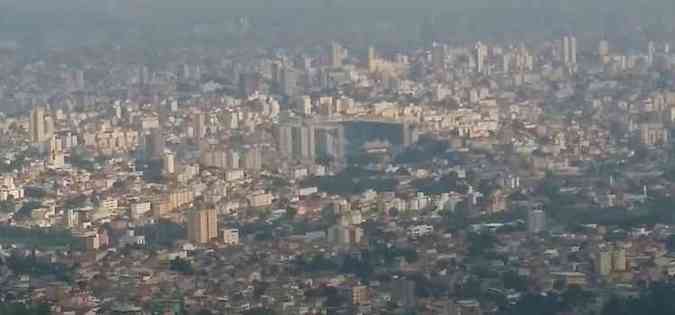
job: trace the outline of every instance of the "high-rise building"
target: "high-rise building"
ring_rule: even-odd
[[[315,147],[314,151],[316,157],[323,158],[329,158],[332,160],[343,160],[345,153],[345,140],[344,127],[340,125],[336,126],[327,126],[315,127]]]
[[[76,227],[79,225],[79,212],[74,209],[67,209],[65,212],[64,219],[64,223],[67,227],[71,228]]]
[[[546,216],[544,211],[540,209],[531,210],[528,214],[528,232],[532,234],[536,234],[540,233],[544,231],[546,227]]]
[[[391,282],[393,287],[392,290],[392,296],[393,300],[398,302],[401,307],[406,310],[411,310],[416,308],[415,282],[411,280],[405,279],[397,279]]]
[[[44,135],[45,139],[42,141],[51,139],[55,132],[55,126],[54,117],[50,115],[48,115],[44,117]]]
[[[175,154],[171,152],[164,152],[162,156],[162,167],[163,173],[168,175],[176,173],[175,172]]]
[[[512,56],[511,54],[503,54],[502,57],[502,71],[503,73],[507,73],[510,71],[510,67]]]
[[[569,37],[565,36],[564,35],[562,42],[562,55],[563,63],[566,65],[568,65],[570,60],[569,52],[570,42]]]
[[[402,126],[402,139],[401,144],[405,147],[407,147],[417,142],[419,136],[418,132],[414,126],[407,122],[404,122]]]
[[[238,129],[239,127],[239,114],[236,112],[226,112],[224,116],[224,126],[229,129]]]
[[[207,208],[209,209],[204,209],[189,211],[187,215],[187,230],[188,240],[194,243],[201,244],[206,243],[215,238],[218,237],[217,222],[217,214],[215,208]]]
[[[65,160],[62,146],[62,142],[56,136],[52,136],[50,140],[49,147],[49,159],[48,161],[50,166],[57,168],[62,168],[65,164]]]
[[[295,102],[296,112],[300,114],[305,116],[309,116],[312,115],[312,105],[310,96],[304,95],[306,96],[297,97],[294,102]]]
[[[445,47],[442,45],[435,44],[437,45],[434,45],[431,52],[432,66],[434,72],[440,72],[444,70],[445,70]]]
[[[300,160],[314,160],[319,157],[329,157],[334,160],[342,160],[345,153],[345,136],[344,127],[338,124],[325,125],[307,124],[301,124],[283,124],[277,128],[277,141],[280,154],[285,157]]]
[[[199,143],[206,135],[206,115],[207,114],[199,112],[201,113],[194,113],[192,116],[192,121],[193,135],[194,141],[195,143]]]
[[[572,65],[576,65],[577,63],[577,42],[576,37],[570,37],[570,61]]]
[[[271,78],[274,83],[277,84],[281,85],[282,75],[282,73],[284,66],[282,62],[277,60],[278,61],[273,61],[270,66]]]
[[[485,61],[487,57],[488,53],[488,47],[480,42],[478,42],[475,47],[474,50],[474,55],[476,67],[476,72],[479,73],[483,73],[485,70]]]
[[[45,135],[46,135],[45,130],[45,109],[42,107],[36,107],[31,113],[30,127],[31,133],[31,138],[33,143],[40,143],[46,140]]]
[[[165,142],[164,137],[161,130],[157,128],[153,128],[145,137],[145,156],[146,160],[151,161],[157,161],[161,160],[165,147]]]
[[[577,42],[575,36],[564,36],[562,42],[562,55],[563,63],[567,66],[572,66],[577,64]]]
[[[654,63],[654,59],[656,51],[656,47],[654,42],[652,41],[651,40],[648,44],[648,61],[649,65],[652,65]]]
[[[332,42],[330,46],[330,66],[334,68],[338,68],[342,66],[342,63],[344,58],[344,54],[343,49],[340,44],[336,42]]]
[[[300,125],[293,127],[292,134],[293,157],[297,159],[313,159],[315,154],[315,132],[313,126]]]
[[[241,97],[247,98],[254,94],[255,91],[258,90],[259,81],[257,73],[243,73],[239,75],[239,92]]]
[[[600,249],[596,255],[596,259],[595,263],[596,271],[600,276],[606,276],[610,274],[612,270],[612,256],[610,251],[604,248]]]
[[[626,272],[627,268],[626,249],[624,243],[619,243],[621,244],[616,244],[612,253],[612,266],[614,271],[619,272]]]
[[[372,73],[376,71],[377,69],[377,64],[375,49],[372,45],[368,49],[368,56],[367,63],[368,71]]]
[[[282,125],[278,127],[277,134],[277,141],[278,149],[280,153],[283,157],[292,157],[293,151],[293,127],[290,125]]]
[[[237,151],[233,150],[229,150],[227,153],[226,158],[227,163],[226,167],[229,169],[237,169],[241,168],[241,154]]]
[[[297,95],[298,85],[298,75],[296,71],[289,67],[283,69],[281,77],[281,92],[286,96],[291,97]]]
[[[598,55],[602,57],[609,55],[609,42],[606,40],[601,40],[598,45]]]
[[[244,168],[251,170],[260,170],[262,167],[262,159],[261,152],[259,148],[254,146],[249,148],[244,151]]]

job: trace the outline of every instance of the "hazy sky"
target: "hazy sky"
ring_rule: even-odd
[[[52,0],[0,0],[0,5],[18,8],[49,9],[67,7],[71,9],[76,8],[82,9],[95,7],[104,8],[113,5],[130,5],[138,7],[183,8],[271,8],[294,8],[323,7],[330,5],[337,7],[400,8],[435,8],[450,9],[477,8],[512,7],[548,7],[575,8],[580,9],[589,8],[652,8],[656,9],[673,8],[673,0],[188,0]]]
[[[181,33],[185,36],[194,25],[220,23],[230,17],[246,15],[252,17],[260,36],[268,36],[273,39],[286,35],[297,38],[305,35],[317,38],[368,33],[362,40],[375,40],[382,36],[400,35],[405,40],[413,40],[422,21],[429,16],[437,16],[437,27],[448,37],[482,38],[480,36],[517,36],[532,32],[539,32],[546,36],[563,32],[614,32],[620,34],[637,29],[636,24],[654,34],[663,31],[668,37],[673,31],[673,17],[675,13],[675,0],[0,0],[0,39],[15,39],[22,41],[60,40],[56,33],[72,42],[111,38],[116,39],[125,38],[133,28],[149,29],[169,40],[175,35],[177,41]],[[388,30],[382,31],[383,25],[390,25]]]

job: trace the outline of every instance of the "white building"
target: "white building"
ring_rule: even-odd
[[[151,202],[137,202],[139,203],[135,203],[131,204],[130,209],[130,215],[133,219],[137,219],[141,217],[147,213],[151,211]]]
[[[239,244],[239,230],[237,229],[222,229],[221,232],[222,242],[227,245],[234,246],[240,245]]]
[[[408,229],[408,234],[412,237],[414,238],[421,237],[428,235],[434,232],[434,230],[433,226],[429,225],[415,225],[417,226],[413,226]]]

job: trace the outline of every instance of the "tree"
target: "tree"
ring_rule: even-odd
[[[627,305],[625,300],[614,295],[603,307],[601,315],[630,315],[627,312]]]
[[[523,292],[527,290],[528,286],[528,281],[527,277],[521,276],[516,272],[512,271],[508,271],[502,274],[502,280],[506,289],[511,289],[515,290],[519,292]]]
[[[286,212],[286,214],[289,220],[294,220],[298,212],[298,209],[293,207],[289,207]]]
[[[277,314],[273,311],[275,310],[264,308],[256,308],[248,310],[242,312],[242,315],[273,315]]]
[[[638,298],[629,298],[613,297],[605,304],[601,313],[603,315],[639,315],[643,314],[658,315],[675,314],[675,300],[671,297],[675,296],[675,284],[669,283],[656,283],[642,292]]]
[[[480,256],[488,252],[493,251],[497,243],[497,239],[493,234],[489,233],[471,233],[468,237],[469,246],[468,247],[468,252],[469,256]]]
[[[16,203],[11,199],[6,199],[8,200],[0,201],[0,213],[11,213],[15,211],[16,209]]]
[[[321,210],[321,218],[324,224],[331,226],[337,223],[337,215],[333,206],[329,205],[324,207]]]
[[[177,240],[186,239],[186,230],[184,226],[167,220],[161,220],[155,224],[149,224],[138,228],[137,233],[140,235],[144,235],[148,244],[152,246],[168,247],[172,246]]]
[[[185,274],[193,274],[194,270],[191,263],[187,260],[179,257],[174,258],[170,263],[169,269],[173,271]]]
[[[20,303],[0,303],[0,314],[23,315],[47,315],[51,314],[50,306],[46,304],[27,305]]]
[[[42,207],[42,203],[41,202],[37,202],[31,201],[32,202],[28,202],[24,203],[22,207],[16,212],[16,216],[22,218],[30,218],[33,210]]]
[[[562,311],[558,298],[555,294],[540,295],[528,294],[523,297],[507,314],[518,315],[554,315],[561,311]]]
[[[584,290],[580,287],[575,285],[571,285],[562,295],[562,299],[564,308],[571,310],[583,310],[590,306],[595,298],[593,294],[589,291]]]

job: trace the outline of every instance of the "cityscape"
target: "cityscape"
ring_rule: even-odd
[[[0,2],[0,74],[0,315],[39,314],[77,315],[112,314],[148,315],[227,314],[266,315],[363,314],[478,315],[655,315],[675,313],[675,115],[675,44],[674,3],[656,0],[642,12],[632,4],[550,4],[555,1],[507,1],[502,6],[481,2],[424,8],[432,2],[330,1],[196,1],[110,0],[95,4],[79,0],[49,3],[31,0]]]

